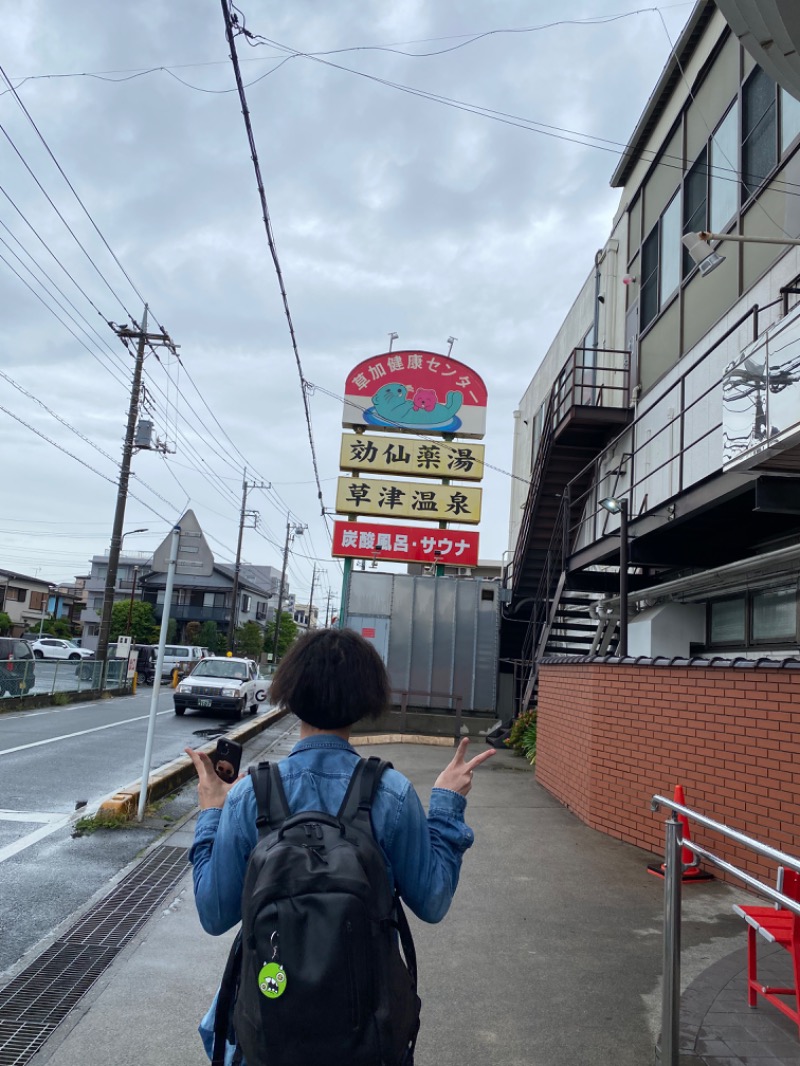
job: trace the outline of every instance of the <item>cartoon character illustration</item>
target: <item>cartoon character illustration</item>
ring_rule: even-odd
[[[429,389],[417,388],[413,398],[413,410],[416,411],[423,409],[430,412],[435,410],[438,399],[435,390]]]
[[[444,403],[439,402],[434,389],[417,389],[413,397],[409,396],[410,387],[397,383],[387,383],[372,397],[373,407],[364,412],[365,421],[371,424],[404,427],[427,426],[454,432],[461,426],[461,420],[456,416],[463,403],[462,393],[454,391],[448,392]]]
[[[286,976],[285,972],[280,964],[273,962],[265,964],[261,969],[258,976],[259,989],[266,998],[273,999],[280,997],[286,989]]]

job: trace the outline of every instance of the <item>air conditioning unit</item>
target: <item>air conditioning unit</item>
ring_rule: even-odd
[[[472,574],[472,568],[465,566],[461,566],[457,568],[457,576],[462,577],[470,577]]]

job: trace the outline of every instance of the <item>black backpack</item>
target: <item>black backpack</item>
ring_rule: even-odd
[[[373,834],[370,812],[382,773],[391,765],[373,757],[358,762],[337,816],[317,811],[289,812],[278,766],[262,763],[250,770],[257,803],[259,838],[247,865],[242,898],[242,927],[231,950],[218,997],[212,1066],[223,1065],[226,1038],[237,1045],[248,1066],[400,1066],[413,1048],[419,1026],[420,1001],[416,991],[416,957],[410,930],[397,895],[392,893],[384,856]]]

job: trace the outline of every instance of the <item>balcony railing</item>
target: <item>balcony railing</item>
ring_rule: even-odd
[[[173,605],[169,608],[169,617],[181,622],[192,621],[204,622],[209,621],[222,622],[226,623],[230,621],[231,607],[218,607],[210,608],[201,606],[183,605]],[[163,615],[164,604],[152,604],[155,620],[160,621]]]

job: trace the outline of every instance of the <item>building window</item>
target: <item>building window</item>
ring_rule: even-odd
[[[767,176],[777,164],[777,100],[775,82],[760,68],[756,68],[744,84],[742,92],[742,174],[743,200],[749,199],[764,182]]]
[[[737,598],[712,602],[710,606],[710,626],[709,643],[713,645],[737,644],[744,644],[746,639],[746,598],[742,596]]]
[[[683,233],[706,231],[709,227],[708,220],[708,150],[704,148],[687,174],[684,183],[683,210]],[[683,276],[687,276],[694,267],[694,262],[686,249],[683,250]]]
[[[796,587],[791,586],[754,592],[752,596],[752,633],[753,641],[762,641],[771,642],[783,640],[794,640],[797,632],[797,604]]]
[[[7,599],[14,602],[25,603],[27,600],[27,589],[12,587],[7,590]]]
[[[783,89],[779,92],[781,115],[781,152],[785,152],[800,133],[800,102]]]
[[[252,600],[250,595],[243,594],[241,598],[241,608],[242,612],[247,613],[251,612],[251,606]]]
[[[679,286],[681,273],[681,207],[680,196],[678,193],[666,208],[660,220],[659,292],[659,307],[663,308],[669,298]]]
[[[641,270],[640,303],[640,326],[642,330],[655,318],[658,312],[658,258],[659,242],[658,225],[656,225],[644,242],[642,247]]]
[[[738,182],[736,178],[738,167],[738,104],[734,103],[714,133],[709,144],[710,195],[709,228],[711,232],[722,232],[736,213],[738,205]]]
[[[30,608],[35,611],[44,611],[47,604],[47,594],[42,592],[32,591],[30,597]]]
[[[204,608],[221,608],[226,606],[225,599],[225,592],[220,592],[216,593],[212,592],[208,592],[204,594],[203,601]]]

